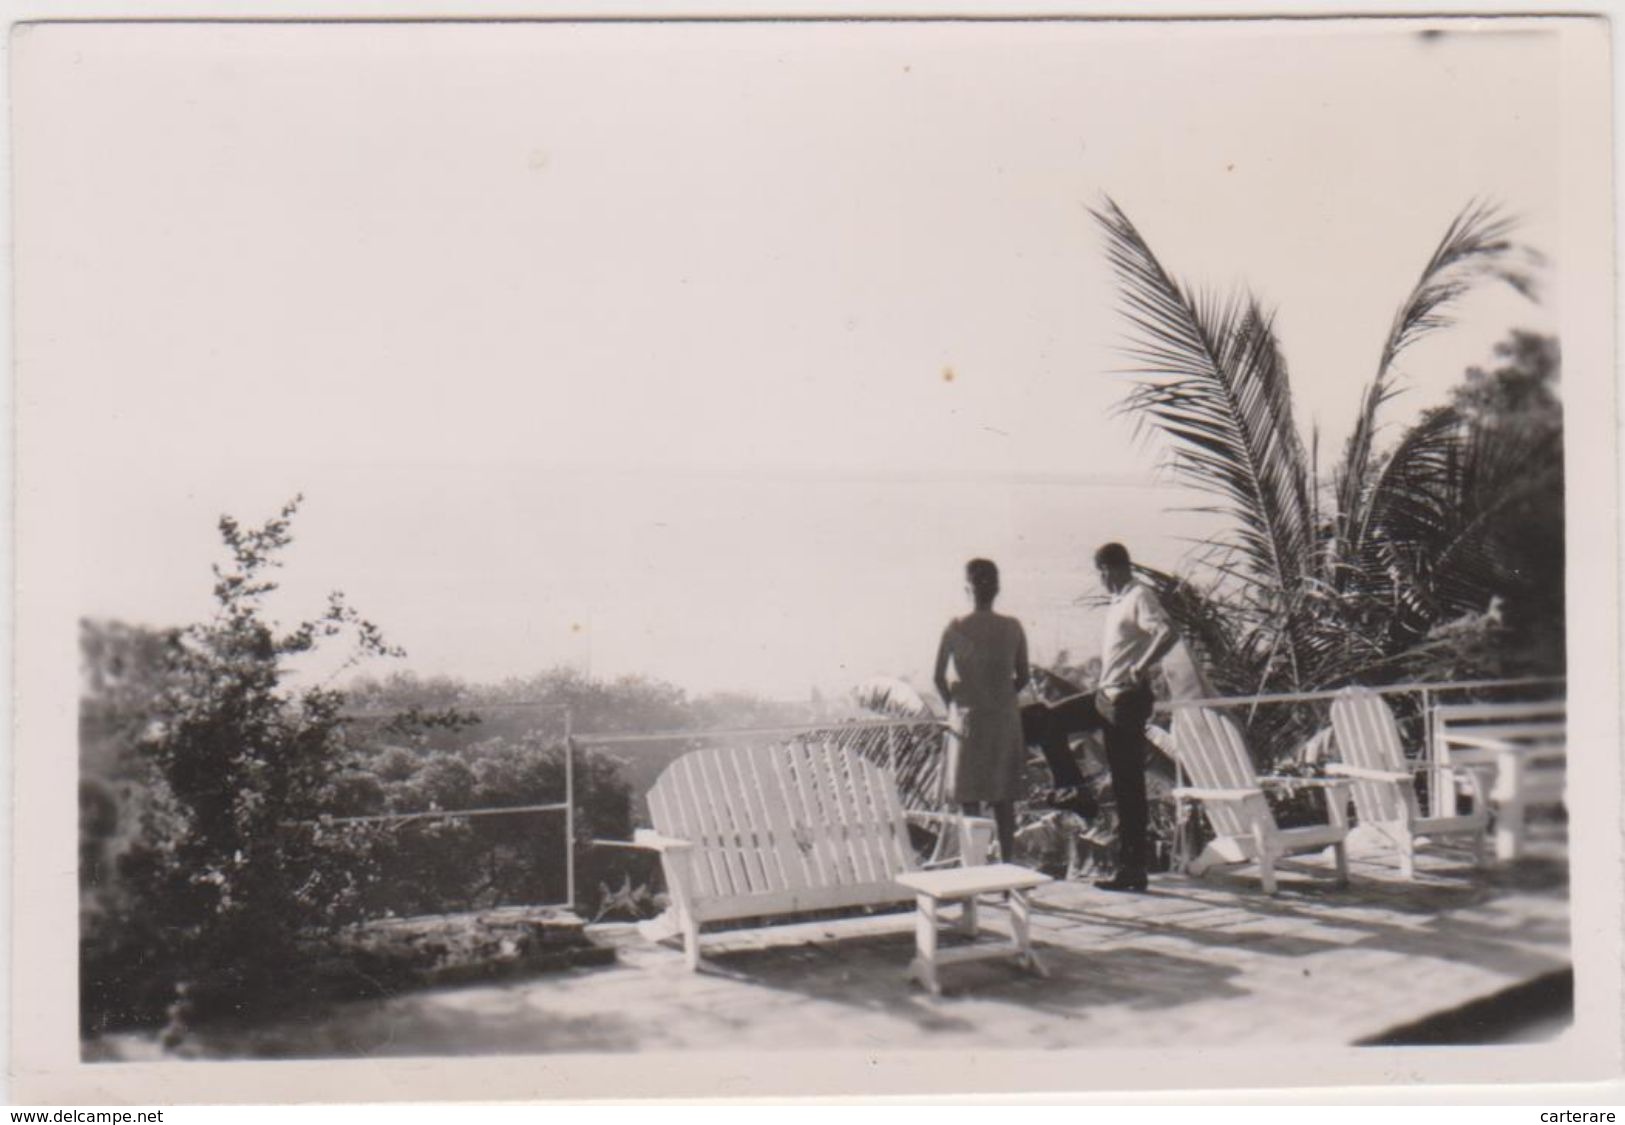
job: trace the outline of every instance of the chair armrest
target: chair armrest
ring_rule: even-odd
[[[1414,772],[1391,771],[1352,766],[1339,763],[1333,763],[1326,766],[1328,774],[1362,780],[1404,783],[1414,780]]]
[[[636,829],[632,841],[634,846],[645,848],[663,853],[670,851],[689,849],[695,846],[693,842],[684,839],[665,836],[648,829]]]
[[[1348,781],[1337,778],[1307,777],[1264,775],[1256,779],[1264,788],[1275,787],[1334,789],[1342,789],[1348,787]]]
[[[977,827],[986,826],[991,829],[994,825],[994,821],[990,818],[971,816],[963,814],[917,810],[905,810],[905,818],[929,822],[950,822],[961,823],[968,827]]]
[[[987,861],[987,850],[996,834],[996,825],[992,819],[956,813],[915,810],[905,810],[905,819],[940,824],[945,832],[955,829],[961,852],[957,859],[940,860],[934,857],[926,862],[927,867],[949,866],[956,863],[962,866],[977,866]],[[982,854],[968,854],[977,850]]]
[[[1216,789],[1177,787],[1171,790],[1173,797],[1202,801],[1232,801],[1263,795],[1262,789],[1255,787],[1228,789]]]

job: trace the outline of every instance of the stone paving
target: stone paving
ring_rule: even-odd
[[[279,1058],[485,1054],[841,1047],[846,1049],[1168,1047],[1277,1043],[1346,1046],[1569,966],[1567,859],[1560,843],[1549,843],[1518,863],[1474,870],[1464,855],[1424,854],[1416,883],[1400,881],[1392,863],[1376,855],[1353,856],[1351,886],[1336,888],[1323,861],[1286,869],[1278,896],[1269,899],[1246,872],[1194,878],[1159,876],[1147,895],[1113,895],[1079,882],[1057,882],[1034,892],[1034,936],[1051,979],[1039,980],[995,961],[945,968],[945,996],[933,999],[904,978],[913,945],[911,913],[708,935],[705,971],[690,974],[676,946],[649,944],[627,926],[595,931],[620,949],[617,965],[335,1005],[300,1018],[249,1026],[211,1026],[195,1035],[183,1053],[202,1057]],[[150,1038],[125,1036],[87,1048],[87,1058],[157,1058]],[[1002,909],[987,906],[983,925],[1002,925]]]

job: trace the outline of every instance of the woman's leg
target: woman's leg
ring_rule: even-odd
[[[1015,810],[1013,801],[997,801],[991,802],[1000,849],[1000,861],[1007,864],[1015,862]]]

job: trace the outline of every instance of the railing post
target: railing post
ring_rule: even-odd
[[[1173,853],[1170,858],[1175,872],[1184,873],[1189,870],[1191,859],[1191,827],[1186,822],[1184,802],[1178,791],[1185,786],[1184,770],[1175,746],[1174,764],[1175,768],[1174,776],[1175,790],[1173,797],[1174,806],[1173,821]]]
[[[1171,703],[1166,709],[1170,739],[1170,757],[1174,764],[1173,823],[1172,852],[1170,856],[1171,869],[1182,874],[1188,871],[1193,859],[1192,846],[1195,829],[1194,823],[1187,823],[1186,803],[1178,791],[1186,786],[1187,780],[1177,742],[1171,741],[1175,717],[1179,708]]]
[[[571,711],[566,707],[564,715],[565,736],[564,744],[565,801],[566,865],[566,903],[569,909],[574,910],[576,905],[575,884],[574,794],[573,773],[573,728]]]
[[[1424,756],[1428,766],[1428,786],[1429,812],[1431,816],[1455,815],[1453,791],[1450,796],[1448,808],[1444,808],[1441,771],[1434,730],[1434,696],[1431,688],[1423,688],[1421,692],[1422,716],[1424,727]]]

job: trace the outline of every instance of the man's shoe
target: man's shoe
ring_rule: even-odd
[[[1109,879],[1097,880],[1094,885],[1099,889],[1118,892],[1145,892],[1148,888],[1148,879],[1145,873],[1120,872]]]

